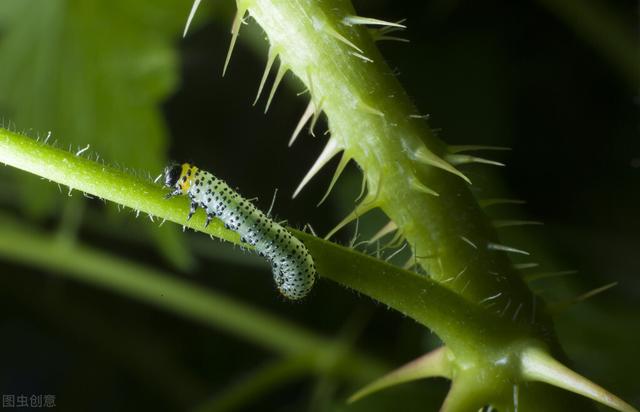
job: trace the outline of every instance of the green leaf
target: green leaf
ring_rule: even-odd
[[[177,82],[177,57],[173,42],[179,35],[184,16],[177,11],[186,7],[176,0],[108,1],[56,0],[3,0],[0,6],[0,27],[4,29],[0,50],[0,115],[20,127],[29,127],[42,136],[51,130],[53,142],[58,136],[64,136],[65,148],[70,146],[72,151],[88,148],[84,155],[90,157],[94,152],[140,170],[160,171],[166,161],[168,134],[159,105],[174,89]],[[21,178],[19,198],[32,215],[40,216],[52,212],[57,196],[57,189],[34,178]],[[179,232],[154,230],[153,237],[165,254],[176,267],[186,270],[193,264]]]

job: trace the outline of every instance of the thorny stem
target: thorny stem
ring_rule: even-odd
[[[319,1],[301,0],[275,2],[268,0],[238,1],[239,17],[247,10],[267,34],[271,50],[279,51],[280,67],[291,70],[307,87],[317,114],[324,112],[328,119],[331,135],[324,153],[320,156],[319,165],[340,152],[348,159],[352,158],[360,165],[366,177],[368,194],[349,218],[353,219],[376,207],[381,208],[397,226],[414,253],[416,261],[436,280],[475,303],[490,303],[493,311],[500,314],[506,306],[505,316],[514,317],[519,322],[536,324],[548,334],[552,324],[536,306],[533,295],[507,257],[507,248],[501,247],[493,226],[470,191],[465,177],[443,159],[450,154],[448,146],[433,134],[382,57],[366,27],[351,24],[347,17],[356,15],[349,1],[338,0]]]

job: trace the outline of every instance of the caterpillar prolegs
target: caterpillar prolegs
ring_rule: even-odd
[[[230,188],[227,184],[210,173],[188,163],[170,165],[164,169],[164,185],[173,189],[166,197],[186,195],[191,199],[191,207],[187,219],[188,221],[200,206],[207,214],[206,227],[215,216],[224,222],[226,227],[238,233],[241,237],[241,241],[253,245],[260,255],[265,257],[271,264],[275,282],[280,292],[286,297],[293,300],[301,299],[310,292],[315,280],[316,270],[311,255],[303,244],[283,227],[269,218],[249,201]]]

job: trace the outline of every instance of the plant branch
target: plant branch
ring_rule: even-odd
[[[321,275],[384,303],[432,329],[454,350],[459,350],[460,354],[477,352],[480,346],[489,351],[501,341],[528,334],[519,325],[494,315],[428,278],[398,268],[352,250],[298,231],[294,231],[309,248]],[[218,220],[204,229],[204,216],[198,215],[186,223],[188,204],[187,198],[164,199],[165,189],[150,181],[51,146],[19,134],[0,129],[0,161],[78,191],[128,207],[159,219],[171,221],[231,242],[239,243],[238,234],[225,229]],[[135,281],[130,267],[99,253],[78,246],[67,250],[45,238],[26,237],[16,231],[3,246],[12,251],[10,255],[23,261],[67,271],[76,276],[86,272],[93,274],[93,282],[137,297],[155,304],[159,302],[180,311],[188,310],[196,318],[208,318],[227,304],[210,303],[202,292],[164,277],[155,277],[147,270],[138,267],[138,275],[148,277],[146,282]],[[306,337],[293,339],[267,328],[263,332],[284,349],[291,350],[305,345]],[[224,319],[230,325],[266,325],[270,322],[256,322],[254,317],[241,316],[237,319]]]

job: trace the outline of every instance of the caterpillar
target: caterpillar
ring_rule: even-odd
[[[241,242],[251,245],[271,264],[276,286],[283,295],[292,300],[298,300],[307,295],[313,286],[316,275],[315,265],[311,256],[304,244],[279,224],[269,218],[249,201],[233,190],[222,180],[217,178],[212,174],[189,163],[168,165],[164,171],[164,186],[174,189],[164,197],[168,198],[186,194],[191,200],[190,210],[186,220],[190,220],[200,206],[207,214],[205,228],[215,216],[224,222],[226,228],[237,232],[241,237]]]

